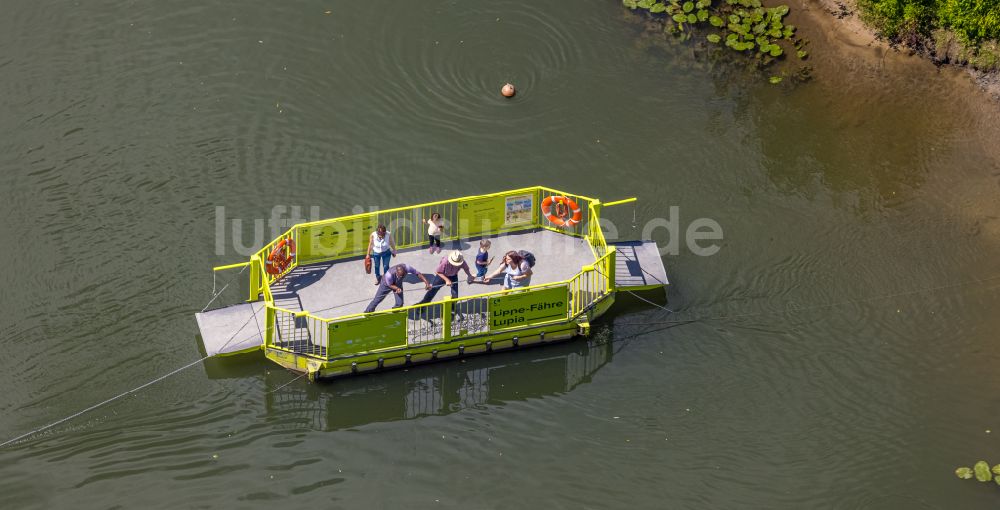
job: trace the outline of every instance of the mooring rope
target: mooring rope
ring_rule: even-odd
[[[639,332],[626,337],[627,340],[673,327],[704,321],[733,319],[783,313],[802,312],[888,299],[921,293],[937,291],[974,285],[980,285],[993,281],[1000,280],[1000,274],[989,278],[968,280],[956,283],[861,298],[805,307],[787,307],[783,310],[772,310],[750,313],[724,315],[678,320],[626,323],[618,324],[624,326],[640,326],[659,325],[667,327]],[[162,381],[210,358],[208,355],[178,368],[134,388],[43,426],[0,443],[0,448],[7,446],[71,420]],[[223,345],[220,350],[228,346],[249,322],[257,318],[251,306],[251,316]],[[648,300],[629,290],[621,289],[637,298],[672,314],[677,312]],[[272,391],[277,391],[300,379],[307,374],[303,374]],[[598,270],[604,277],[609,276]]]
[[[650,305],[663,310],[671,314],[675,313],[673,310],[664,306],[647,299],[632,291],[626,289],[622,289],[623,291],[644,302]]]
[[[0,448],[41,432],[73,419],[103,406],[130,394],[134,393],[184,370],[201,362],[209,357],[205,357],[183,366],[157,378],[144,384],[113,397],[103,401],[51,423],[6,441],[0,444]]]
[[[359,300],[340,303],[324,308],[314,310],[313,313],[327,311],[351,305],[372,301],[373,298],[365,298]],[[404,293],[424,292],[425,293],[432,289],[441,289],[449,286],[443,283],[439,285],[432,285],[431,289],[427,289],[423,287],[417,287],[408,289],[403,288]],[[466,285],[499,285],[488,282],[474,282],[470,283],[466,282]],[[466,280],[459,280],[460,283]],[[386,294],[386,298],[390,297]]]
[[[213,302],[234,282],[236,277],[243,273],[249,265],[249,264],[242,268],[235,276],[231,277],[224,287],[216,293],[216,277],[214,269],[213,272],[213,296],[201,311],[203,314]]]
[[[269,394],[274,393],[288,386],[304,377],[308,375],[308,372],[303,372],[296,377],[284,384],[266,393]]]
[[[8,440],[0,444],[1,448],[49,429],[78,417],[150,386],[166,379],[198,364],[199,364],[212,357],[210,354],[203,357],[136,387],[65,417]],[[256,317],[251,307],[251,317],[220,347],[220,351],[230,344],[249,322]]]
[[[207,355],[201,358],[134,388],[55,421],[8,440],[0,444],[0,448],[4,447],[64,423],[148,387],[209,359],[212,355]],[[250,321],[254,320],[260,333],[260,326],[256,319],[256,314],[251,306],[251,315],[219,349],[220,351],[229,345]],[[203,313],[213,301],[218,298],[235,279],[233,276],[228,283],[212,297],[202,310]],[[272,391],[277,391],[293,383],[308,374],[304,373]],[[415,288],[403,292],[419,291],[427,289]],[[214,271],[213,273],[213,293],[215,289]],[[245,266],[238,274],[242,274],[248,266]],[[435,287],[439,288],[447,286],[443,284]],[[335,308],[343,305],[330,308]]]

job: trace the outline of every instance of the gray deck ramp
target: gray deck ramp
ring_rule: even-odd
[[[195,314],[207,355],[212,356],[233,353],[259,347],[263,342],[262,333],[264,326],[263,302],[238,304]]]
[[[612,243],[617,249],[615,278],[616,285],[621,287],[646,288],[657,286],[665,286],[669,284],[665,268],[658,247],[654,241],[628,241]]]

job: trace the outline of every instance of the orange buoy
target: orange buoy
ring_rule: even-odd
[[[506,83],[501,90],[501,94],[505,97],[509,98],[514,96],[516,92],[515,87],[510,83]]]

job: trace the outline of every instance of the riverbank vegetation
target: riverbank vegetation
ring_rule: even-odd
[[[967,65],[983,71],[999,71],[1000,65],[1000,2],[980,0],[855,0],[863,21],[875,29],[878,34],[897,44],[903,44],[940,62]]]

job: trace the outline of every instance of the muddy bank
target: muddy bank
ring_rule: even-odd
[[[1000,147],[995,142],[1000,136],[1000,127],[996,122],[997,109],[1000,104],[1000,79],[994,74],[983,77],[967,68],[950,65],[938,65],[916,52],[890,46],[863,23],[854,11],[835,0],[791,0],[793,21],[811,41],[813,51],[810,58],[817,80],[798,92],[804,103],[824,105],[809,116],[831,119],[824,123],[834,129],[869,132],[873,138],[880,133],[893,133],[881,142],[893,145],[869,147],[872,153],[886,152],[886,166],[877,172],[884,178],[889,171],[902,172],[910,166],[922,181],[918,192],[904,196],[906,200],[920,194],[939,208],[942,220],[952,223],[961,235],[978,237],[1000,247],[1000,201],[996,199],[1000,186]],[[911,144],[914,158],[891,157],[895,144]],[[899,177],[898,184],[886,188],[906,187],[911,179]],[[883,198],[894,204],[895,191],[883,191]],[[863,140],[855,139],[856,145],[844,149],[856,154]],[[864,159],[879,160],[873,154]]]
[[[868,29],[853,12],[818,0],[791,0],[788,23],[798,27],[797,36],[808,39],[809,57],[802,62],[786,57],[787,64],[809,66],[815,79],[803,86],[787,81],[771,86],[759,76],[780,73],[779,62],[760,73],[741,64],[749,61],[744,53],[731,52],[736,58],[721,65],[704,64],[709,55],[699,54],[697,44],[669,44],[663,55],[672,55],[693,68],[709,71],[719,92],[740,98],[744,111],[751,111],[744,125],[761,132],[760,141],[768,178],[781,189],[802,191],[816,181],[864,215],[906,210],[915,203],[931,204],[938,213],[936,220],[953,226],[952,233],[962,239],[981,238],[1000,249],[1000,203],[996,199],[1000,177],[1000,128],[995,121],[999,103],[985,94],[964,68],[938,65],[913,52],[893,48]],[[640,45],[664,39],[662,25],[645,16],[629,16],[644,20]]]
[[[958,69],[970,77],[973,83],[995,101],[1000,101],[1000,72],[983,72],[966,65],[953,63],[957,47],[953,44],[948,47],[936,48],[933,39],[923,38],[916,47],[893,44],[877,35],[874,30],[862,21],[854,0],[792,0],[792,6],[812,17],[818,28],[824,31],[829,37],[849,46],[862,46],[907,56],[919,56],[940,67]]]

